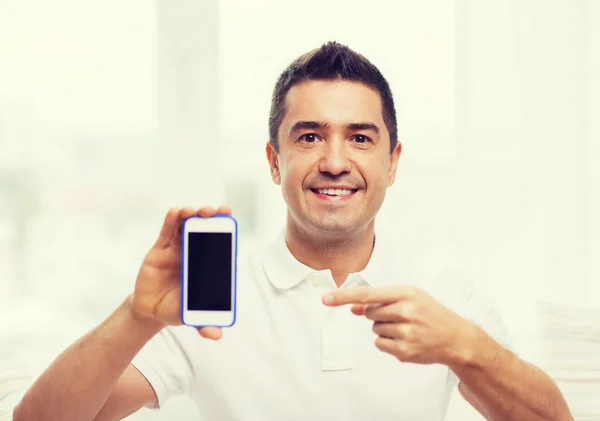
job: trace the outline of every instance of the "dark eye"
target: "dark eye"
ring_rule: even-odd
[[[367,136],[358,134],[360,135],[354,135],[354,141],[358,143],[365,143],[369,141],[369,139]]]
[[[309,133],[301,136],[300,139],[306,141],[304,142],[312,143],[318,140],[317,135],[313,133]]]

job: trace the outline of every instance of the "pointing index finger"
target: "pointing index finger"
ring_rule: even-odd
[[[406,296],[407,288],[398,285],[397,286],[381,287],[361,287],[357,288],[341,289],[327,293],[323,297],[323,303],[328,306],[337,306],[349,304],[388,304],[396,302]]]

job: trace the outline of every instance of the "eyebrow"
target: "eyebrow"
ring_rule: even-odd
[[[309,129],[315,130],[318,129],[325,129],[330,127],[329,123],[314,121],[298,121],[291,128],[289,133],[292,134],[298,131]]]
[[[345,129],[352,131],[365,131],[369,130],[374,132],[379,135],[380,131],[380,130],[378,126],[373,123],[368,122],[365,122],[361,123],[352,123],[347,125]]]
[[[298,131],[309,129],[315,130],[320,129],[326,129],[330,127],[330,124],[325,122],[311,121],[298,121],[291,128],[289,133],[292,134]],[[351,123],[345,126],[345,129],[351,131],[365,131],[369,130],[379,134],[380,130],[378,126],[373,123],[367,122],[363,122],[359,123]]]

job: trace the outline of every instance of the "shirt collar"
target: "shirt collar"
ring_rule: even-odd
[[[263,268],[268,278],[275,287],[279,289],[289,289],[294,287],[303,281],[313,273],[322,271],[317,271],[307,266],[300,262],[292,255],[287,246],[285,238],[285,230],[282,230],[275,242],[267,248],[262,260]],[[392,274],[386,270],[385,265],[393,263],[389,257],[390,247],[382,241],[376,231],[374,248],[370,259],[364,270],[355,274],[350,274],[359,277],[371,286],[380,286],[388,284],[390,280],[386,279]]]

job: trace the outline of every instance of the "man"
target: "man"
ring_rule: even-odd
[[[496,313],[455,270],[431,276],[396,258],[392,248],[375,235],[374,220],[388,188],[394,181],[402,146],[398,142],[394,104],[388,83],[374,65],[345,46],[331,42],[299,58],[282,74],[275,87],[270,118],[270,139],[266,149],[272,180],[281,187],[288,209],[286,228],[274,244],[239,266],[238,322],[223,335],[221,329],[180,327],[180,229],[183,220],[195,214],[205,217],[230,211],[229,207],[170,210],[158,238],[142,264],[132,295],[105,321],[66,350],[33,385],[15,412],[15,421],[38,420],[119,420],[144,406],[158,408],[172,395],[187,394],[197,403],[206,420],[442,420],[453,388],[458,384],[461,393],[485,418],[495,421],[572,420],[566,403],[550,378],[506,349],[507,336]]]

